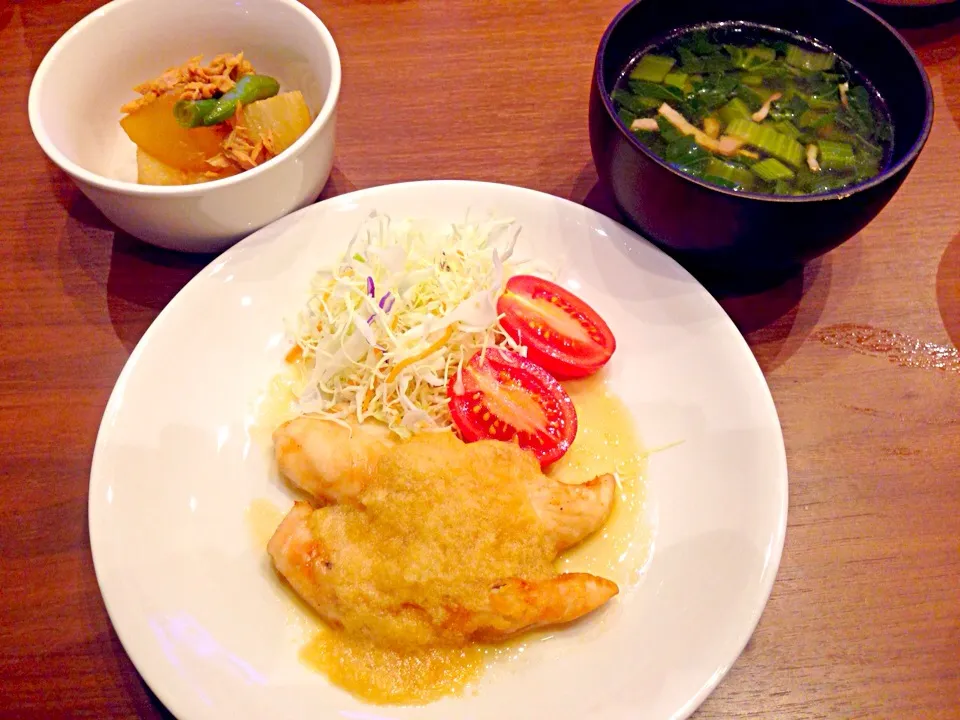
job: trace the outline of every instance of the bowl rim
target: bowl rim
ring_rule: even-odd
[[[100,189],[123,195],[145,197],[190,197],[250,181],[281,163],[300,154],[301,150],[332,120],[339,98],[342,79],[342,72],[339,52],[331,33],[317,15],[297,0],[269,0],[274,3],[287,6],[296,12],[314,29],[327,53],[331,66],[330,84],[322,106],[306,131],[289,147],[273,158],[255,167],[232,176],[207,182],[178,186],[148,185],[113,179],[91,171],[72,161],[59,149],[46,132],[40,111],[40,90],[50,69],[64,50],[86,30],[113,12],[144,0],[114,0],[87,14],[62,35],[47,52],[33,76],[28,97],[28,113],[30,126],[36,140],[49,159],[74,178]]]
[[[865,182],[827,192],[797,196],[784,196],[728,189],[708,182],[683,172],[655,154],[628,131],[617,115],[610,94],[606,91],[604,77],[605,53],[612,34],[625,16],[645,0],[632,0],[622,8],[608,25],[601,37],[596,55],[593,79],[593,84],[600,94],[604,109],[618,131],[636,149],[665,169],[686,181],[706,189],[733,197],[764,202],[787,203],[803,203],[842,199],[877,186],[898,174],[914,162],[928,139],[932,128],[934,116],[934,103],[932,87],[923,65],[914,50],[898,31],[876,13],[855,0],[843,0],[879,24],[900,43],[914,63],[922,83],[925,97],[924,121],[919,135],[901,160]]]

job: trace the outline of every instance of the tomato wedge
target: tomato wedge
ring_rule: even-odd
[[[521,447],[533,451],[543,467],[555,461],[568,450],[577,433],[577,417],[573,402],[558,381],[541,367],[511,350],[492,347],[482,353],[478,351],[462,368],[462,384],[455,375],[451,377],[448,386],[449,406],[452,418],[462,438],[467,442],[488,439],[517,442]]]
[[[501,324],[511,338],[528,348],[527,357],[559,379],[579,378],[594,374],[609,360],[616,348],[615,338],[604,320],[585,302],[562,287],[550,281],[530,275],[516,275],[509,280],[497,303],[497,312],[502,316]]]

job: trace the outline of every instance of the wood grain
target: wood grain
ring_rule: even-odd
[[[756,633],[730,674],[700,709],[697,718],[960,718],[960,374],[948,369],[916,368],[829,342],[831,328],[853,324],[887,330],[949,350],[960,343],[960,203],[957,198],[960,121],[960,19],[941,10],[936,25],[906,31],[930,74],[938,109],[932,136],[914,171],[890,205],[860,235],[807,268],[803,276],[759,296],[722,299],[749,341],[769,381],[784,429],[790,470],[790,522],[780,575]],[[86,523],[87,483],[94,437],[109,393],[129,353],[157,313],[208,260],[154,250],[115,230],[46,159],[30,135],[25,102],[32,73],[57,37],[100,3],[20,1],[0,11],[0,123],[6,138],[0,162],[0,431],[5,441],[0,468],[0,717],[163,717],[166,713],[138,676],[111,628],[95,582]],[[588,0],[578,3],[351,0],[311,2],[339,43],[344,69],[336,168],[324,196],[390,182],[427,178],[474,178],[531,187],[610,211],[609,202],[597,192],[585,126],[589,79],[598,37],[620,6],[619,0]]]

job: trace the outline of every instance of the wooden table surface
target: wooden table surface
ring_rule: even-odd
[[[936,122],[926,148],[898,195],[866,230],[783,286],[757,297],[724,298],[765,372],[782,420],[790,472],[790,521],[780,573],[758,630],[730,673],[699,711],[697,718],[960,718],[960,307],[960,20],[948,12],[935,25],[905,30],[927,68],[935,92]],[[87,534],[87,488],[93,444],[103,410],[118,373],[147,327],[178,290],[210,260],[154,250],[115,230],[44,156],[30,133],[25,105],[31,77],[46,51],[65,30],[100,3],[21,0],[0,13],[0,127],[7,138],[0,154],[0,430],[0,704],[1,717],[163,717],[167,713],[141,681],[111,627],[95,579]],[[365,0],[330,0],[312,3],[339,43],[344,71],[336,165],[324,197],[390,182],[428,178],[471,178],[526,186],[603,208],[586,134],[589,79],[598,38],[622,2],[597,0],[573,3]]]

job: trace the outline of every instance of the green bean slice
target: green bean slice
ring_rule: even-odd
[[[202,126],[210,126],[222,123],[233,117],[239,104],[245,105],[274,96],[279,93],[279,84],[276,79],[265,75],[247,75],[240,78],[233,88],[219,98],[194,101],[179,101],[174,108],[175,117],[181,126],[191,128]]]

